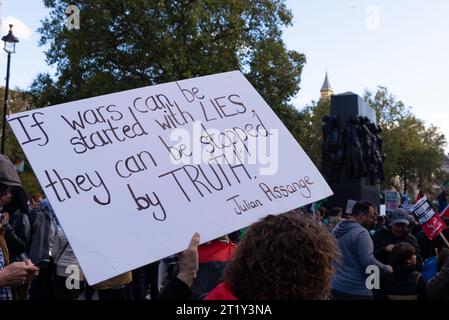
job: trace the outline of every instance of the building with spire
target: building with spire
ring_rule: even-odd
[[[333,90],[330,84],[327,71],[326,72],[325,79],[322,87],[320,91],[321,95],[320,97],[320,101],[330,101],[331,97],[333,94]]]

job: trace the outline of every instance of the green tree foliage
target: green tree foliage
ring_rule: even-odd
[[[65,26],[65,9],[73,1],[59,0],[44,0],[44,4],[51,11],[39,30],[41,34],[40,44],[47,46],[46,61],[56,67],[56,75],[39,74],[32,85],[32,104],[37,107],[60,103],[118,91],[204,75],[240,69],[295,136],[299,136],[299,112],[290,105],[290,99],[298,92],[301,73],[306,57],[295,51],[287,50],[281,38],[282,29],[292,24],[292,15],[285,5],[284,0],[151,0],[81,0],[73,2],[80,8],[80,30],[68,30]]]
[[[437,178],[442,176],[441,165],[444,158],[444,148],[446,144],[445,137],[438,128],[432,125],[428,126],[421,120],[415,117],[411,111],[402,102],[398,100],[384,87],[378,87],[377,92],[373,94],[372,92],[366,91],[364,97],[368,104],[375,109],[379,123],[384,130],[382,134],[383,140],[384,151],[387,157],[384,169],[387,177],[399,175],[404,183],[402,192],[407,192],[407,187],[410,182],[417,183],[419,188],[425,191],[431,192],[433,183],[440,183]]]
[[[319,169],[321,169],[322,159],[322,118],[326,115],[330,114],[330,102],[326,101],[322,101],[318,102],[312,101],[310,105],[307,106],[300,111],[301,123],[301,128],[299,137],[299,141],[304,150]]]
[[[438,128],[432,125],[427,125],[421,120],[414,116],[410,109],[394,96],[384,87],[378,87],[377,92],[366,91],[363,98],[376,112],[377,119],[382,128],[383,147],[387,157],[384,166],[387,186],[391,177],[399,175],[404,183],[401,191],[406,193],[409,183],[416,183],[420,189],[429,192],[439,192],[432,188],[439,185],[447,179],[447,174],[441,171],[441,165],[444,158],[445,137]],[[313,102],[300,111],[300,123],[301,131],[298,139],[301,145],[317,167],[321,169],[322,121],[323,116],[330,113],[330,102]]]
[[[25,161],[24,172],[19,174],[23,187],[30,195],[42,191],[35,176],[26,158],[9,125],[6,126],[5,143],[5,153],[13,163],[24,160]],[[28,101],[29,97],[27,93],[18,89],[8,91],[9,95],[8,114],[11,114],[24,111],[29,107]],[[0,88],[0,96],[4,97],[4,88]],[[3,119],[3,108],[0,109],[0,118]],[[1,131],[0,136],[1,138]]]

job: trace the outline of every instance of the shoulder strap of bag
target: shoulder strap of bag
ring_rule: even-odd
[[[65,251],[69,243],[68,241],[67,241],[64,247],[57,257],[54,261],[54,265],[55,264],[58,262],[62,255]]]

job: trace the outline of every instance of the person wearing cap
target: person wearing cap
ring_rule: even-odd
[[[0,188],[4,190],[4,195],[0,204],[2,208],[0,212],[3,217],[1,222],[1,226],[4,230],[4,236],[9,252],[9,258],[11,263],[20,261],[21,262],[28,260],[26,254],[29,248],[31,232],[30,223],[28,215],[29,208],[25,191],[23,188],[15,167],[7,156],[0,154]],[[14,295],[17,299],[22,300],[26,299],[27,294],[28,284],[26,284],[21,287],[14,288]]]
[[[28,206],[26,194],[21,184],[20,179],[14,166],[7,156],[0,154],[0,184],[4,190],[6,188],[6,195],[3,200],[1,213],[6,217],[8,221],[2,221],[2,225],[5,229],[5,238],[9,251],[11,261],[23,261],[26,257],[24,256],[29,249],[31,229],[28,214]]]
[[[23,262],[18,262],[10,263],[9,258],[9,251],[4,238],[5,230],[3,226],[9,224],[9,216],[2,214],[0,218],[1,223],[0,226],[0,300],[12,300],[13,298],[11,287],[22,286],[36,276],[38,271],[38,268],[32,264],[30,260],[27,260]],[[10,201],[11,196],[8,192],[8,188],[4,185],[0,183],[0,206]]]
[[[420,271],[422,267],[422,261],[420,253],[420,249],[416,237],[409,233],[409,227],[410,223],[409,214],[404,209],[400,208],[393,211],[391,215],[391,225],[389,229],[381,230],[375,234],[373,238],[374,244],[374,254],[376,258],[383,263],[390,263],[390,254],[394,246],[399,242],[406,242],[415,247],[417,259],[417,267]]]

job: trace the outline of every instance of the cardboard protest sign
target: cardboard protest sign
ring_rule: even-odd
[[[431,240],[437,236],[445,229],[446,225],[439,215],[435,212],[427,198],[423,197],[412,207],[412,211],[415,216],[417,221],[421,224],[423,230],[427,237]]]
[[[202,243],[247,226],[268,214],[279,214],[332,195],[332,191],[314,165],[268,105],[239,71],[225,73],[130,90],[10,115],[8,120],[60,222],[80,263],[88,282],[93,284],[184,250],[195,231],[200,232]]]
[[[385,190],[385,200],[386,210],[387,212],[391,212],[399,208],[400,202],[400,195],[398,191]]]
[[[346,214],[352,214],[352,212],[353,208],[357,202],[358,201],[353,200],[349,200],[348,198],[346,209]]]

